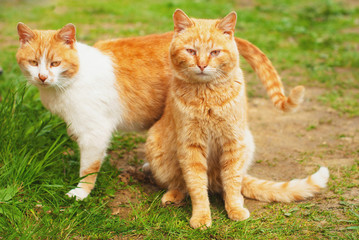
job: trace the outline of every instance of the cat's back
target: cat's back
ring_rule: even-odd
[[[129,37],[112,39],[106,40],[101,40],[95,43],[94,47],[99,49],[102,51],[113,51],[115,47],[119,52],[123,46],[130,46],[136,48],[154,44],[155,43],[165,44],[169,45],[173,37],[173,32],[166,32],[168,33],[158,34],[152,34],[144,36]],[[159,47],[161,46],[155,45],[153,46],[155,47]]]
[[[154,34],[146,36],[122,38],[97,42],[94,47],[98,49],[105,54],[109,55],[112,59],[117,72],[120,75],[118,80],[122,85],[129,81],[133,84],[142,84],[146,82],[153,84],[167,84],[172,72],[169,65],[169,47],[173,36],[172,32],[162,34]]]
[[[164,34],[155,34],[144,36],[137,37],[121,38],[110,40],[100,41],[95,43],[94,47],[105,53],[110,55],[114,57],[118,65],[122,66],[131,65],[135,63],[140,64],[141,67],[145,67],[145,64],[152,63],[148,66],[157,67],[156,64],[162,64],[162,67],[169,65],[168,58],[168,51],[173,35],[172,31]],[[152,60],[156,58],[156,61]]]
[[[111,58],[114,67],[119,94],[126,107],[128,114],[126,114],[126,121],[132,129],[142,129],[147,128],[160,118],[161,114],[163,113],[164,105],[168,90],[168,83],[172,76],[172,70],[170,69],[169,52],[169,47],[174,33],[169,32],[164,34],[157,34],[140,37],[123,38],[97,42],[94,47]]]

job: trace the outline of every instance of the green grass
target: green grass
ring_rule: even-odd
[[[285,239],[291,238],[306,239],[326,238],[333,239],[356,239],[358,235],[359,213],[357,198],[346,194],[356,187],[351,178],[359,179],[358,160],[353,166],[340,168],[339,174],[333,175],[329,187],[332,197],[320,200],[322,204],[318,205],[314,202],[286,204],[267,204],[262,209],[252,212],[251,218],[242,222],[234,222],[228,219],[220,196],[211,196],[213,227],[205,231],[191,229],[188,223],[191,211],[189,198],[182,207],[160,207],[161,192],[145,194],[142,184],[131,180],[129,185],[119,183],[118,178],[119,171],[111,167],[107,160],[103,166],[95,189],[89,198],[79,203],[64,196],[78,182],[79,154],[77,146],[67,137],[65,124],[42,107],[37,90],[33,87],[26,87],[24,79],[16,63],[15,55],[18,45],[16,25],[20,20],[32,27],[42,29],[51,28],[58,29],[70,21],[78,27],[77,40],[92,44],[100,39],[140,35],[169,31],[173,28],[171,16],[176,8],[184,9],[188,15],[200,18],[215,18],[224,16],[233,9],[238,13],[237,35],[253,42],[266,53],[281,74],[285,85],[292,86],[299,84],[321,88],[326,91],[318,98],[320,103],[332,107],[345,116],[352,117],[359,116],[358,94],[359,90],[359,59],[358,48],[359,38],[357,22],[359,15],[359,7],[347,6],[339,1],[321,1],[259,0],[252,6],[242,8],[239,1],[212,1],[200,0],[178,1],[146,0],[131,1],[127,0],[83,1],[64,0],[54,1],[12,1],[8,0],[0,2],[0,64],[5,72],[0,78],[0,237],[7,239],[83,239],[135,238],[158,239]],[[131,152],[145,139],[137,134],[120,134],[114,138],[113,145],[110,150],[121,156]],[[116,192],[122,189],[135,192],[137,200],[123,205],[131,209],[127,216],[112,215],[109,205],[113,200]],[[254,79],[249,82],[249,94],[255,96],[260,84]],[[322,207],[333,202],[341,202],[335,209]],[[142,161],[134,156],[130,163],[137,166]],[[315,131],[315,125],[310,125],[307,130]],[[247,65],[243,64],[246,71],[251,71]]]
[[[328,104],[333,108],[338,110],[343,114],[345,114],[349,116],[358,116],[359,114],[359,90],[358,92],[356,88],[354,91],[348,89],[344,90],[345,89],[341,89],[337,90],[332,90],[318,97],[318,99],[322,102],[326,104]]]

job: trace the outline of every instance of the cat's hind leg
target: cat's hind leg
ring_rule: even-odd
[[[163,120],[159,120],[150,130],[146,142],[146,158],[148,162],[143,165],[142,169],[144,173],[152,175],[158,185],[168,190],[163,196],[161,201],[163,206],[174,203],[175,204],[179,204],[186,196],[185,184],[179,164],[176,158],[176,144],[169,144],[175,142],[173,134],[171,131],[167,131],[163,126]]]
[[[185,191],[182,191],[178,189],[169,189],[162,197],[161,202],[162,206],[164,206],[172,204],[178,204],[182,202],[186,195]],[[142,167],[142,170],[145,174],[150,175],[151,173],[150,165],[147,161]]]

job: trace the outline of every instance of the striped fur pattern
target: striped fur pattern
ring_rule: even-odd
[[[298,86],[291,90],[289,97],[286,97],[284,93],[284,89],[280,78],[277,72],[273,66],[272,66],[271,62],[263,52],[255,46],[246,40],[238,38],[235,39],[239,51],[244,58],[248,61],[259,77],[266,88],[269,96],[276,107],[281,110],[287,112],[295,111],[303,100],[304,96],[304,90],[305,90],[303,86]]]
[[[311,175],[304,179],[296,179],[286,182],[276,182],[258,179],[249,175],[245,175],[243,179],[243,185],[242,194],[247,197],[250,198],[266,202],[288,202],[304,200],[305,198],[312,197],[315,193],[319,192],[321,188],[325,188],[329,177],[329,170],[325,167],[321,167],[315,174]]]
[[[192,216],[189,224],[194,228],[206,228],[212,225],[209,203],[208,191],[222,193],[228,217],[233,220],[243,220],[248,218],[250,214],[243,204],[243,195],[249,197],[265,201],[287,201],[300,200],[311,196],[325,186],[328,179],[328,170],[324,167],[317,173],[303,180],[293,180],[289,182],[279,183],[256,179],[246,174],[247,170],[251,163],[254,151],[254,142],[247,121],[247,103],[243,75],[239,65],[239,56],[235,39],[233,35],[236,22],[236,15],[234,11],[221,20],[190,19],[182,10],[176,10],[174,16],[175,34],[170,47],[170,61],[174,73],[170,85],[163,117],[149,130],[146,146],[146,155],[148,163],[144,165],[144,171],[151,171],[157,183],[168,190],[162,198],[162,204],[179,203],[189,193],[192,204]],[[272,87],[270,92],[274,98],[279,95],[273,94],[280,89]],[[286,100],[287,106],[291,107],[290,101]],[[273,82],[280,82],[278,77]],[[265,71],[260,70],[263,76]]]

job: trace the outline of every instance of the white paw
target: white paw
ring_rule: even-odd
[[[75,196],[77,201],[82,200],[88,196],[90,194],[87,192],[82,188],[76,188],[74,189],[73,189],[66,194],[66,195],[71,198]]]
[[[151,172],[150,166],[149,163],[145,163],[142,167],[142,171],[146,174],[150,174]]]

